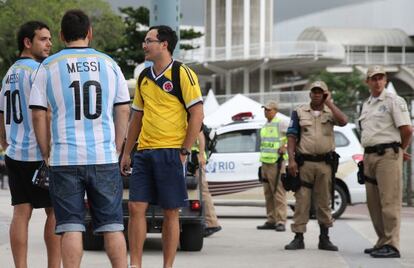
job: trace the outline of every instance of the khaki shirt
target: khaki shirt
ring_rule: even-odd
[[[401,142],[400,132],[398,128],[405,125],[411,125],[410,115],[405,100],[399,96],[384,89],[381,94],[377,98],[370,96],[363,105],[360,117],[359,118],[359,124],[361,128],[361,143],[363,147],[373,146],[379,144],[397,142]]]
[[[326,105],[319,115],[315,117],[312,113],[312,109],[311,109],[309,104],[299,106],[296,110],[298,115],[300,128],[300,139],[297,145],[297,149],[299,153],[315,155],[320,154],[325,154],[331,151],[335,150],[335,146],[333,126],[338,124],[334,119],[331,111]]]

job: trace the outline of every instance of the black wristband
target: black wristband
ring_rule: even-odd
[[[184,147],[181,147],[179,150],[180,154],[183,155],[187,156],[190,155],[190,151]]]

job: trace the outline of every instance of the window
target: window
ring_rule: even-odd
[[[253,152],[257,152],[257,135],[256,130],[243,130],[241,131],[237,131],[225,133],[217,137],[217,143],[215,149],[215,153],[232,153]]]
[[[334,132],[335,140],[335,146],[338,147],[344,147],[350,144],[349,140],[341,133],[336,131]]]

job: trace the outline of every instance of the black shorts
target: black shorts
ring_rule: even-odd
[[[40,165],[42,161],[36,161],[30,162],[13,160],[6,155],[5,158],[6,169],[7,169],[9,180],[9,186],[11,194],[11,202],[12,206],[27,203],[31,204],[33,208],[44,208],[52,206],[49,194],[49,191],[41,188],[32,184],[32,178],[35,171]]]

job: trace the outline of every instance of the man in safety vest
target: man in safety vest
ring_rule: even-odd
[[[285,172],[285,168],[283,162],[284,158],[286,138],[285,135],[288,125],[278,118],[276,116],[278,109],[276,101],[270,101],[265,105],[263,106],[265,115],[267,121],[260,132],[261,141],[260,144],[260,161],[262,162],[261,171],[261,180],[263,183],[266,206],[267,220],[263,225],[256,226],[258,230],[273,229],[280,232],[285,231],[285,225],[287,218],[287,208],[286,193],[281,182],[279,183],[282,172]]]

